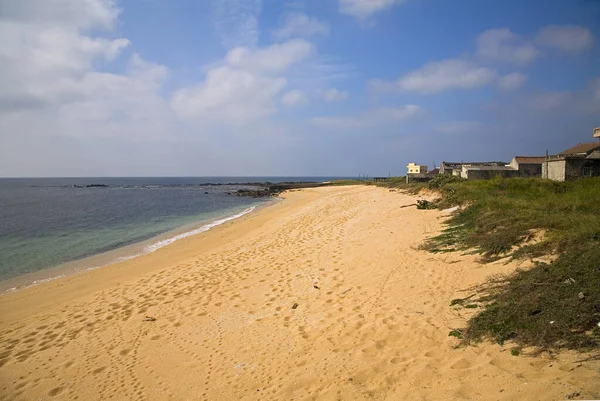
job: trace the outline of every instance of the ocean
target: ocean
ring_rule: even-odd
[[[69,263],[73,270],[87,269],[148,253],[184,237],[205,231],[224,222],[254,211],[256,207],[273,200],[268,198],[237,197],[229,194],[239,189],[252,187],[243,183],[271,182],[328,181],[337,177],[205,177],[183,178],[80,178],[0,179],[0,281],[5,283],[17,277],[26,277],[14,286],[0,286],[12,289],[65,274],[65,270],[51,269]],[[95,255],[110,255],[103,258],[91,258]]]

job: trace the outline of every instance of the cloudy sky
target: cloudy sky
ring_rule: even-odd
[[[589,0],[177,0],[0,0],[0,176],[163,176],[266,175],[403,175],[409,160],[430,165],[446,160],[509,160],[514,155],[539,155],[591,140],[592,129],[600,124],[600,1]]]

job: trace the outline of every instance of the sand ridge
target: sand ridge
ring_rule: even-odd
[[[557,359],[514,357],[507,348],[487,343],[467,348],[456,348],[457,340],[447,335],[450,329],[463,326],[468,312],[449,307],[449,302],[493,273],[510,271],[515,265],[478,265],[476,257],[453,254],[433,255],[417,249],[419,242],[440,230],[444,217],[440,212],[402,208],[416,198],[379,188],[358,186],[309,189],[285,194],[287,200],[200,235],[176,242],[156,252],[117,265],[44,284],[0,297],[0,399],[130,400],[325,399],[357,400],[364,399],[414,400],[453,399],[555,399],[600,397],[600,364],[594,361],[578,362],[578,355],[564,352]]]

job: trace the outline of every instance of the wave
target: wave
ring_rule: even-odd
[[[144,247],[141,252],[127,256],[119,257],[104,265],[100,266],[86,268],[85,270],[92,270],[114,264],[123,262],[155,251],[179,240],[205,232],[212,228],[241,217],[255,210],[256,206],[252,206],[236,214],[210,223],[197,228],[151,244]]]
[[[228,221],[236,219],[245,215],[253,211],[256,207],[255,205],[236,214],[213,222],[205,225],[199,228],[189,231],[155,243],[144,247],[142,254],[150,253],[155,251],[178,240],[191,236],[205,232]],[[131,257],[127,258],[130,259]]]
[[[134,254],[117,258],[105,264],[94,266],[89,266],[78,271],[88,271],[93,270],[129,260],[146,254],[151,253],[172,243],[185,238],[205,232],[215,227],[248,214],[255,210],[257,206],[252,206],[238,213],[212,222],[195,229],[185,232],[149,245],[144,247],[141,252]],[[66,277],[68,274],[60,274],[55,276],[36,280],[27,284],[9,288],[3,291],[6,293],[21,289],[27,287],[33,286],[57,279]]]

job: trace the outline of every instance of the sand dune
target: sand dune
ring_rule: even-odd
[[[555,359],[513,356],[508,349],[492,344],[456,348],[457,340],[447,335],[450,329],[463,326],[468,312],[448,307],[451,300],[465,295],[464,289],[483,281],[490,274],[514,270],[515,265],[478,265],[475,257],[455,254],[434,255],[415,249],[423,239],[439,231],[444,217],[440,212],[400,207],[414,202],[414,197],[371,187],[314,188],[285,194],[287,200],[197,236],[184,239],[148,255],[87,273],[61,279],[0,297],[0,399],[131,400],[253,399],[272,400],[338,399],[345,400],[377,399],[398,400],[474,399],[485,400],[600,398],[600,363],[591,361],[579,363],[577,354],[563,353]]]

